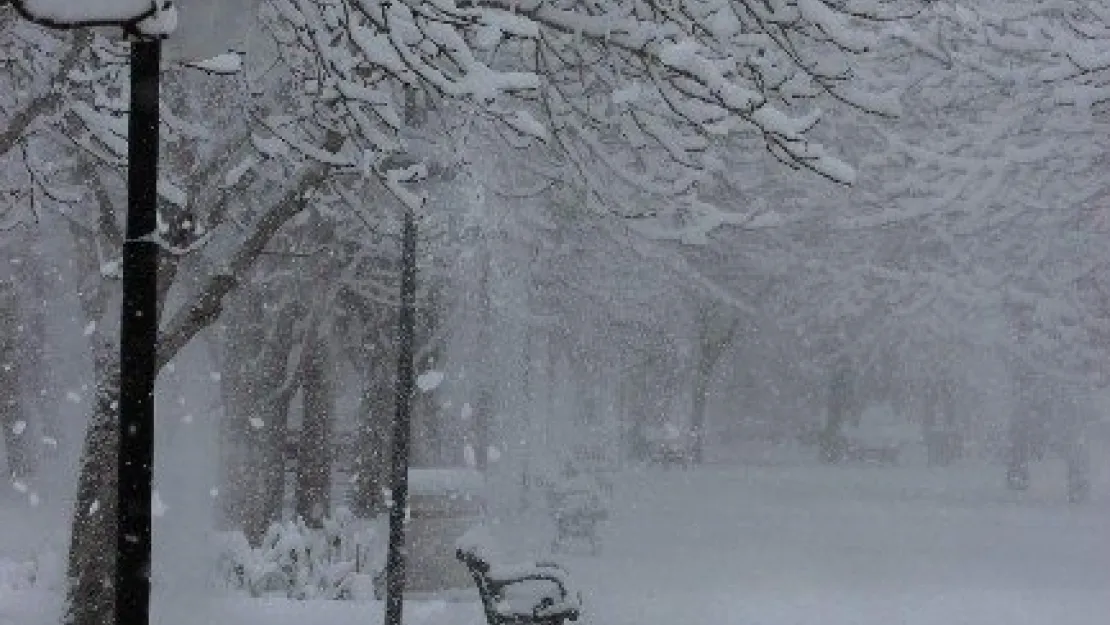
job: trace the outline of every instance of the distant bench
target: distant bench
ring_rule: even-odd
[[[685,469],[690,468],[693,455],[692,446],[681,440],[654,440],[648,442],[648,458],[651,463],[665,468],[678,467]]]
[[[597,555],[600,551],[601,545],[597,526],[608,517],[608,512],[600,500],[600,485],[597,492],[586,490],[563,490],[552,487],[547,494],[548,504],[554,522],[556,531],[551,546],[552,552],[558,552],[569,540],[582,539],[589,542],[592,554]]]
[[[890,466],[897,465],[901,449],[898,445],[866,445],[856,442],[850,442],[845,452],[846,456],[849,460]]]

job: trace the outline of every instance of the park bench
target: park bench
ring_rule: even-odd
[[[597,532],[598,526],[609,516],[602,499],[603,486],[596,477],[582,475],[561,483],[552,484],[547,491],[547,506],[555,526],[555,536],[552,541],[552,553],[557,552],[569,541],[580,540],[588,542],[594,556],[601,552],[602,544]]]
[[[668,468],[679,467],[677,468],[688,469],[691,463],[691,452],[684,446],[678,443],[661,442],[652,445],[649,452],[649,459],[652,464]]]
[[[540,562],[533,565],[517,565],[513,566],[493,565],[471,548],[458,548],[455,555],[468,569],[476,584],[483,606],[488,625],[562,625],[568,620],[577,621],[581,611],[581,598],[577,592],[572,593],[566,579],[566,571],[554,563]]]
[[[896,445],[866,445],[856,442],[848,444],[846,454],[849,459],[854,461],[889,466],[893,466],[898,464],[901,451],[900,447]]]
[[[667,468],[678,467],[686,469],[691,466],[693,458],[693,434],[669,426],[651,432],[647,437],[647,460],[652,464]]]
[[[549,510],[555,525],[555,534],[551,546],[552,552],[558,552],[568,542],[576,539],[588,541],[592,554],[597,555],[600,551],[601,545],[598,530],[600,523],[608,517],[608,513],[601,501],[600,485],[598,489],[584,488],[570,488],[555,486],[550,489],[547,494]]]

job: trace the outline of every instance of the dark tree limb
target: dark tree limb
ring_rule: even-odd
[[[216,320],[222,312],[223,299],[232,292],[283,225],[303,208],[305,195],[311,190],[321,187],[330,169],[326,165],[316,164],[303,174],[298,184],[264,214],[246,240],[229,261],[222,272],[210,277],[198,295],[189,303],[185,305],[167,322],[159,336],[157,363],[159,370],[167,363],[197,334]]]
[[[67,96],[66,90],[59,88],[57,84],[76,66],[82,53],[92,40],[92,33],[86,30],[79,30],[74,33],[70,49],[60,61],[58,71],[51,83],[55,87],[48,92],[33,99],[24,107],[13,115],[8,121],[5,128],[0,133],[0,156],[7,154],[18,144],[32,125],[39,119],[53,114],[59,111]]]

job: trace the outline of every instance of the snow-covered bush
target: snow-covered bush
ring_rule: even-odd
[[[258,547],[251,547],[242,532],[228,532],[220,535],[218,566],[221,581],[230,589],[247,593],[253,597],[278,596],[296,599],[357,599],[366,594],[374,573],[380,569],[384,560],[384,545],[373,525],[361,523],[345,508],[339,508],[333,516],[325,519],[321,528],[310,528],[300,519],[271,525]]]

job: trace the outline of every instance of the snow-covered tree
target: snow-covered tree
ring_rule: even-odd
[[[810,0],[753,3],[710,2],[668,7],[639,2],[436,3],[275,0],[262,8],[278,70],[254,86],[255,92],[182,78],[192,92],[183,112],[167,108],[165,139],[181,145],[167,154],[161,187],[165,249],[160,273],[165,317],[159,336],[160,367],[219,317],[223,300],[247,274],[267,245],[313,194],[343,190],[349,197],[372,196],[382,186],[414,206],[421,202],[402,182],[420,176],[422,166],[392,168],[398,152],[428,159],[407,127],[405,106],[453,107],[495,122],[506,130],[544,140],[550,151],[536,175],[582,191],[587,207],[653,219],[669,227],[676,219],[724,223],[732,219],[697,196],[697,183],[721,165],[712,156],[716,144],[737,133],[760,134],[775,155],[842,182],[852,180],[851,170],[806,137],[821,115],[813,103],[843,101],[870,108],[865,86],[851,80],[854,57],[867,48],[869,9]],[[6,125],[0,136],[0,158],[23,166],[57,205],[95,198],[99,212],[90,216],[70,208],[76,226],[95,233],[85,242],[94,253],[89,280],[105,287],[89,289],[96,316],[97,400],[87,440],[73,534],[74,624],[110,621],[111,599],[101,584],[113,564],[96,547],[112,536],[114,440],[113,416],[118,384],[111,323],[103,323],[114,296],[124,115],[127,109],[118,48],[85,31],[53,36],[19,23],[30,36],[16,39],[26,83],[4,105]],[[629,211],[636,204],[658,207],[641,214]],[[264,102],[257,92],[281,98]]]
[[[319,4],[298,0],[271,4],[265,12],[279,42],[280,53],[309,88],[303,115],[354,130],[356,139],[331,161],[350,167],[372,167],[393,152],[414,149],[403,136],[405,97],[420,99],[419,106],[458,106],[511,132],[543,139],[553,152],[545,166],[534,168],[538,178],[579,186],[591,206],[669,222],[676,218],[725,222],[735,219],[699,199],[694,187],[722,164],[713,157],[714,146],[739,132],[762,136],[774,154],[843,182],[852,180],[852,171],[805,136],[822,116],[814,103],[840,101],[878,110],[882,104],[852,79],[853,58],[871,44],[869,19],[884,17],[875,9],[814,1],[757,3],[707,2],[669,9],[639,2],[518,4],[493,2],[428,5],[401,3],[381,4],[330,0]],[[313,154],[308,137],[301,134],[296,143]],[[633,211],[633,205],[647,201],[652,209]],[[274,120],[275,129],[295,120]]]

